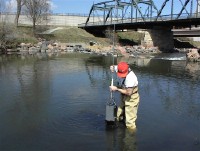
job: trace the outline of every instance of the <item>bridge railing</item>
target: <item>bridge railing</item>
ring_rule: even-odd
[[[104,22],[103,19],[103,15],[102,17],[102,20],[99,21],[83,23],[78,25],[80,27],[88,26],[92,26],[109,25],[118,24],[127,23],[131,23],[148,22],[152,22],[169,21],[174,20],[196,18],[200,18],[200,14],[195,13],[191,14],[184,13],[179,16],[178,15],[180,14],[167,15],[163,15],[158,17],[156,16],[151,17],[145,16],[145,18],[140,17],[136,18],[129,18],[119,19],[115,19],[108,21]]]

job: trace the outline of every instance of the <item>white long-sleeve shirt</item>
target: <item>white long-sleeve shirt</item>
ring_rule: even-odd
[[[133,71],[129,68],[129,72],[126,77],[124,83],[124,84],[126,88],[130,88],[138,86],[138,81],[137,77]],[[116,72],[118,71],[117,66],[114,67],[114,68]]]

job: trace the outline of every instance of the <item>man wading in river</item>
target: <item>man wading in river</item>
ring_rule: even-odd
[[[112,72],[116,71],[119,78],[119,86],[110,86],[110,90],[113,91],[117,91],[121,93],[122,95],[122,99],[117,111],[117,120],[119,121],[123,121],[124,119],[127,128],[132,129],[136,129],[136,125],[135,122],[137,118],[137,112],[139,103],[139,99],[140,97],[138,91],[138,81],[136,76],[133,71],[129,68],[129,65],[125,62],[120,62],[119,64],[114,66],[115,65],[110,66],[110,68],[111,72]]]

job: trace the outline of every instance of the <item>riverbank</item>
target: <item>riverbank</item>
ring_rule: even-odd
[[[22,43],[16,48],[10,49],[6,49],[6,54],[12,54],[16,53],[21,54],[25,53],[30,54],[39,53],[37,52],[48,53],[67,52],[88,52],[102,54],[110,53],[114,53],[117,55],[128,55],[126,54],[132,55],[136,53],[141,54],[148,54],[163,53],[156,47],[154,47],[146,48],[140,45],[131,46],[109,45],[103,45],[90,41],[89,44],[83,43],[66,43],[60,42],[48,41],[44,39],[38,38],[38,43],[32,44],[34,43]],[[181,50],[175,49],[174,48],[173,52],[177,52],[179,51],[183,52],[187,52],[188,49]]]
[[[117,46],[109,45],[103,45],[90,41],[89,44],[83,43],[66,43],[58,42],[48,41],[44,39],[39,38],[38,41],[39,42],[35,44],[29,43],[22,43],[15,49],[8,49],[6,50],[6,54],[32,54],[30,55],[37,53],[63,53],[72,52],[91,53],[95,53],[103,55],[113,54],[119,56],[134,56],[134,54],[152,54],[161,53],[157,47],[146,48],[142,46],[125,46],[115,45]]]
[[[28,54],[32,55],[38,53],[46,53],[50,55],[58,53],[79,52],[84,53],[94,53],[104,55],[113,54],[117,56],[128,56],[135,57],[154,54],[158,54],[162,53],[157,47],[153,47],[147,48],[141,45],[140,46],[141,40],[143,35],[137,32],[126,32],[118,33],[117,38],[116,46],[113,47],[112,38],[104,38],[96,37],[88,33],[84,30],[80,29],[76,27],[62,27],[58,28],[52,27],[47,30],[46,28],[42,30],[38,30],[38,34],[34,36],[30,33],[30,28],[19,27],[18,29],[24,37],[22,38],[17,38],[17,44],[14,45],[18,48],[7,47],[4,51],[0,53],[11,54]],[[190,48],[184,48],[180,49],[175,47],[171,52],[177,52],[186,53],[190,51]]]

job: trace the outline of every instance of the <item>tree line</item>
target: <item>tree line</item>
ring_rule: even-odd
[[[17,8],[16,9],[15,24],[14,25],[17,29],[19,25],[19,18],[21,14],[26,15],[28,19],[32,22],[32,26],[33,32],[34,34],[36,30],[36,26],[43,23],[48,21],[49,19],[48,15],[49,16],[51,12],[50,0],[15,0],[17,6],[13,6]],[[0,54],[2,50],[3,51],[4,51],[9,47],[10,43],[13,43],[13,39],[15,38],[15,32],[13,29],[13,25],[12,25],[6,21],[8,20],[7,16],[7,13],[11,12],[12,7],[13,7],[10,0],[4,1],[6,0],[0,0]]]
[[[39,24],[45,21],[48,21],[48,17],[51,12],[50,0],[16,0],[16,5],[17,3],[16,10],[15,24],[18,28],[19,22],[19,18],[22,12],[32,21],[33,29],[34,31],[35,29],[37,24]],[[0,14],[4,14],[5,12],[9,12],[9,10],[11,6],[11,4],[9,4],[8,5],[9,1],[8,2],[6,6],[5,0],[0,0]],[[2,20],[1,21],[2,23]]]

